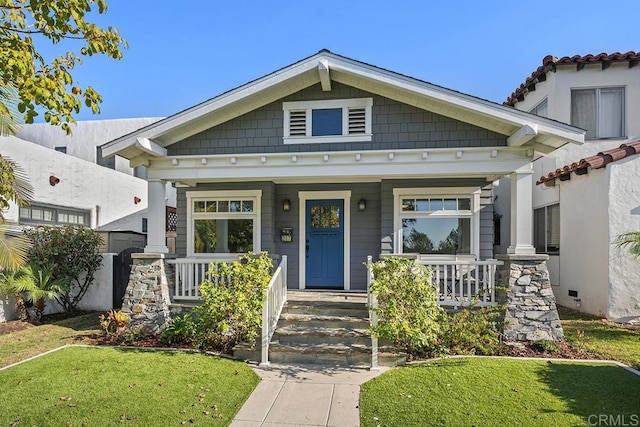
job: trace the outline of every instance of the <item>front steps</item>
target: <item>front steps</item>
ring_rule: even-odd
[[[316,364],[361,367],[371,367],[371,338],[369,332],[369,321],[365,294],[336,292],[289,291],[288,301],[283,310],[269,346],[269,359],[271,363]],[[404,362],[406,356],[387,344],[381,342],[379,348],[379,364],[385,366],[395,366]],[[235,358],[259,361],[260,355],[260,348],[251,349],[243,343],[234,349]]]

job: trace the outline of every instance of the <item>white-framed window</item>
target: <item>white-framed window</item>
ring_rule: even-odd
[[[586,130],[587,132],[585,136],[587,139],[606,138],[620,138],[625,136],[625,87],[609,87],[607,88],[572,89],[571,94],[571,124]]]
[[[260,252],[260,220],[261,190],[239,190],[235,191],[190,191],[186,193],[188,207],[187,212],[187,255],[192,256],[216,256],[216,254],[239,254],[251,251]]]
[[[284,144],[371,141],[372,137],[371,128],[373,98],[357,98],[353,99],[283,102],[284,120]]]
[[[530,113],[543,117],[548,117],[548,103],[547,98],[545,98],[532,109],[531,108]]]
[[[534,244],[537,253],[555,254],[559,254],[560,246],[560,208],[559,204],[553,204],[542,208],[534,209]]]
[[[34,204],[19,208],[19,222],[27,224],[67,225],[73,225],[90,226],[90,212],[85,210]]]
[[[394,214],[395,231],[395,253],[444,254],[470,254],[479,255],[479,211],[480,189],[476,188],[395,188],[394,192],[395,204]]]

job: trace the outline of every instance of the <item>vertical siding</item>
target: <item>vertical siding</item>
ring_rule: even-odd
[[[382,181],[381,186],[382,208],[381,213],[381,230],[380,253],[393,253],[394,229],[394,201],[393,188],[418,188],[422,187],[426,188],[441,187],[482,187],[480,199],[480,252],[479,256],[482,258],[489,258],[493,257],[493,215],[492,192],[491,183],[488,184],[485,179],[474,179],[467,178],[463,179],[435,179],[413,180],[386,180]]]

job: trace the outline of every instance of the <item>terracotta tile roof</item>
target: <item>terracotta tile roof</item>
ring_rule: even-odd
[[[555,71],[557,65],[575,64],[578,71],[584,68],[585,64],[596,63],[601,63],[603,69],[608,68],[612,62],[629,62],[629,68],[635,67],[640,61],[640,52],[630,51],[626,53],[615,52],[610,54],[602,53],[596,55],[588,54],[583,56],[579,55],[569,56],[558,58],[548,55],[542,60],[542,65],[537,68],[505,101],[504,105],[513,106],[524,99],[524,95],[530,90],[535,90],[535,84],[546,80],[546,74],[550,71]]]
[[[597,169],[604,168],[608,164],[640,153],[640,141],[623,144],[619,147],[601,152],[593,156],[587,157],[573,163],[563,166],[548,174],[541,177],[536,183],[538,185],[552,181],[557,178],[563,181],[570,179],[570,175],[573,171],[578,175],[582,175],[588,173],[588,168]]]

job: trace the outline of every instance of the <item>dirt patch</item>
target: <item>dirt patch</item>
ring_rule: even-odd
[[[9,321],[0,323],[0,335],[7,334],[23,330],[33,327],[35,326],[29,322],[17,321]]]

